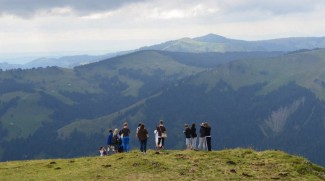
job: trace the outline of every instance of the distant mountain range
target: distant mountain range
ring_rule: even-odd
[[[111,53],[103,55],[96,55],[98,56],[90,55],[79,55],[65,56],[57,58],[44,57],[38,58],[30,62],[23,64],[18,64],[0,63],[0,69],[6,70],[11,69],[28,69],[42,67],[44,68],[50,66],[55,66],[65,68],[72,68],[78,66],[95,62],[109,58],[124,54],[130,53],[130,51],[122,51],[124,52]]]
[[[325,48],[325,37],[305,37],[285,38],[268,40],[252,41],[248,41],[231,39],[221,36],[213,34],[209,34],[204,36],[195,38],[184,38],[177,40],[170,41],[156,45],[140,48],[143,50],[158,50],[180,52],[234,52],[238,52],[246,51],[244,52],[255,51],[285,51],[285,52],[298,50],[302,49],[306,49]]]
[[[303,37],[285,38],[268,40],[252,41],[236,40],[213,34],[209,34],[204,36],[195,38],[184,38],[177,40],[170,41],[155,45],[139,48],[139,50],[155,50],[178,52],[200,53],[209,52],[217,52],[221,53],[226,52],[255,52],[260,51],[264,52],[269,51],[275,51],[286,52],[306,49],[325,48],[325,37]],[[24,69],[41,67],[54,66],[65,68],[72,68],[76,66],[87,64],[95,62],[116,56],[133,52],[138,50],[132,50],[130,51],[126,51],[97,56],[84,55],[66,56],[58,58],[49,58],[45,57],[36,59],[28,63],[22,65],[18,64],[0,63],[0,69],[4,70],[21,68]]]
[[[80,156],[96,154],[98,146],[105,144],[108,129],[120,128],[124,121],[128,121],[133,135],[138,122],[144,122],[151,134],[148,146],[153,148],[153,132],[159,120],[163,119],[168,130],[167,149],[184,149],[183,123],[196,123],[199,131],[199,123],[207,121],[212,127],[212,137],[213,149],[220,149],[240,147],[250,147],[258,150],[279,149],[295,154],[302,155],[319,164],[325,165],[325,102],[325,50],[312,46],[307,48],[314,50],[290,49],[293,51],[247,51],[225,52],[179,52],[156,50],[142,50],[71,68],[53,67],[0,71],[0,161],[8,160]],[[196,38],[202,42],[217,41],[231,41],[215,35]],[[132,135],[130,139],[133,148],[137,147],[138,140]],[[17,145],[23,148],[17,150]]]

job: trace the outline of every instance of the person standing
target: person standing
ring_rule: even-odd
[[[201,123],[200,128],[200,133],[199,142],[198,149],[205,150],[206,150],[206,141],[205,134],[206,130],[204,126],[204,123]]]
[[[130,151],[129,141],[130,129],[128,128],[128,124],[126,121],[123,125],[123,127],[120,132],[121,138],[122,136],[123,151],[126,152]]]
[[[109,133],[107,139],[107,155],[110,155],[111,154],[113,149],[114,149],[114,146],[112,144],[113,132],[110,128]]]
[[[148,132],[144,125],[145,124],[141,124],[140,129],[139,127],[138,133],[137,135],[140,142],[140,151],[145,154],[146,154],[147,146]]]
[[[163,120],[160,120],[159,124],[158,137],[158,145],[160,149],[164,149],[164,146],[165,140],[167,137],[167,131],[165,127],[164,128]]]
[[[208,151],[211,151],[211,128],[207,122],[204,124],[205,130],[205,135],[207,147]]]
[[[114,146],[114,152],[117,153],[119,152],[122,142],[122,141],[119,134],[119,130],[117,129],[115,129],[113,133],[112,140],[112,146]]]
[[[142,124],[141,121],[138,125],[137,129],[136,130],[136,139],[138,136],[138,132]]]
[[[196,147],[197,137],[195,123],[192,123],[191,130],[191,147],[194,151],[195,150],[198,148]]]
[[[158,142],[158,138],[159,136],[158,133],[159,127],[158,125],[154,131],[155,139],[156,150],[157,149],[159,148]]]
[[[185,130],[182,132],[186,135],[185,136],[186,149],[189,150],[191,149],[191,130],[188,125],[189,124],[185,124],[184,126]]]

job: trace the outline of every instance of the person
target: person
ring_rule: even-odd
[[[191,147],[194,151],[195,150],[198,148],[196,147],[197,137],[195,123],[192,123],[191,130]]]
[[[159,149],[164,149],[165,138],[167,137],[167,131],[165,127],[164,128],[163,120],[160,120],[160,122],[158,132],[158,143]]]
[[[138,133],[137,135],[140,142],[140,151],[145,154],[146,154],[147,146],[148,132],[144,125],[145,124],[141,124],[139,131],[138,129]]]
[[[112,145],[114,148],[114,152],[117,153],[121,151],[121,148],[123,148],[122,143],[122,142],[121,138],[119,134],[119,130],[117,129],[115,129],[113,133],[112,140]]]
[[[104,147],[105,146],[101,146],[99,149],[100,156],[108,155],[107,154],[107,153]]]
[[[130,129],[128,128],[128,124],[126,121],[123,125],[123,127],[120,132],[121,138],[122,136],[123,151],[126,152],[130,151],[129,141]]]
[[[206,145],[205,130],[204,123],[201,123],[200,128],[200,133],[199,142],[198,149],[205,150],[206,150]]]
[[[204,124],[205,129],[205,133],[206,143],[208,151],[211,151],[211,128],[207,122]]]
[[[155,139],[156,150],[157,149],[159,148],[158,141],[158,136],[159,138],[158,133],[159,127],[158,125],[154,131]]]
[[[136,130],[136,139],[138,136],[138,132],[142,124],[141,121],[138,125],[137,129]]]
[[[189,150],[191,149],[191,130],[188,125],[189,124],[186,124],[184,125],[185,129],[183,132],[185,135],[185,137],[186,149]]]
[[[109,133],[107,139],[107,153],[108,155],[112,153],[113,148],[114,150],[114,145],[113,147],[112,142],[113,132],[110,128]]]

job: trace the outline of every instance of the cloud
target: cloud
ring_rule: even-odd
[[[228,13],[231,12],[238,12],[257,11],[266,12],[279,15],[284,14],[286,14],[308,12],[314,11],[316,9],[321,6],[325,6],[325,1],[321,0],[262,0],[264,1],[258,0],[231,0],[225,1],[219,0],[218,3],[224,10],[224,11]]]
[[[169,40],[185,37],[195,37],[210,33],[219,34],[230,38],[252,40],[286,37],[291,36],[325,36],[324,18],[325,14],[325,0],[319,0],[212,0],[174,0],[170,1],[160,0],[94,0],[90,1],[82,0],[0,0],[0,52],[41,51],[69,51],[106,50],[115,51],[132,49]]]
[[[146,0],[0,0],[0,14],[9,14],[18,16],[23,17],[30,17],[40,12],[47,12],[52,13],[59,10],[64,9],[69,9],[74,12],[81,15],[85,15],[90,13],[94,13],[107,11],[122,7],[122,6],[139,2]]]

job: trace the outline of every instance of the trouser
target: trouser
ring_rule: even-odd
[[[191,141],[192,149],[196,149],[196,147],[197,137],[193,137],[192,139],[191,137]]]
[[[206,140],[208,151],[211,151],[211,137],[209,136],[210,137],[206,137]]]
[[[159,139],[158,137],[158,144],[162,149],[164,146],[164,142],[165,138],[160,137]]]
[[[123,151],[125,152],[128,152],[130,150],[129,145],[129,136],[124,136],[122,140],[123,147]]]
[[[143,140],[140,140],[140,151],[142,152],[146,152],[147,140],[147,139]]]
[[[198,149],[206,150],[206,138],[205,137],[201,137],[200,136],[199,141]]]

